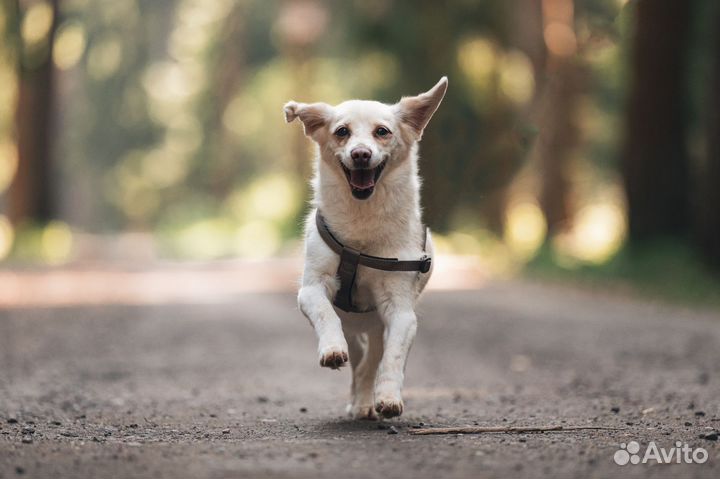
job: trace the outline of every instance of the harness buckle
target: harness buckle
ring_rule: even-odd
[[[424,255],[421,259],[420,268],[420,272],[423,273],[428,273],[431,267],[432,262],[432,258],[427,256],[428,255]]]

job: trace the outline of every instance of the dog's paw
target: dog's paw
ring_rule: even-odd
[[[374,408],[373,404],[360,405],[350,404],[347,409],[348,413],[353,419],[360,420],[377,420],[377,415]]]
[[[283,108],[286,122],[289,123],[295,120],[298,116],[298,103],[294,101],[290,101],[285,104]]]
[[[327,347],[320,350],[319,361],[321,367],[327,367],[333,369],[338,369],[341,367],[345,366],[349,359],[349,356],[347,352],[347,348],[336,346],[330,346],[332,347]]]
[[[385,418],[389,418],[396,417],[401,415],[403,411],[403,401],[398,398],[391,398],[376,398],[375,405],[375,411],[381,416]]]

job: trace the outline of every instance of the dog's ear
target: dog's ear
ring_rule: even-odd
[[[284,105],[284,111],[286,122],[290,123],[298,117],[303,124],[306,136],[312,136],[316,131],[327,123],[331,116],[331,106],[324,103],[315,103],[311,104],[299,103],[291,101]]]
[[[440,104],[446,92],[448,85],[448,79],[444,75],[437,84],[428,91],[417,96],[402,98],[396,106],[400,121],[409,126],[416,135],[419,141],[422,137],[423,131]]]

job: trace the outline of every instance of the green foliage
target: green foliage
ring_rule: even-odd
[[[420,144],[425,221],[446,236],[453,252],[507,251],[508,218],[513,206],[532,215],[514,220],[518,235],[542,239],[547,231],[536,194],[542,178],[531,154],[548,121],[535,111],[549,74],[541,2],[532,0],[395,0],[331,1],[133,0],[69,0],[60,2],[59,34],[70,48],[58,65],[56,150],[61,217],[75,230],[94,232],[146,231],[156,236],[164,256],[206,258],[279,254],[295,246],[307,205],[314,150],[297,125],[284,125],[280,108],[286,100],[339,102],[348,98],[372,98],[387,102],[428,89],[444,74],[451,79],[447,96]],[[583,73],[576,108],[579,139],[570,159],[568,202],[577,218],[588,205],[609,205],[624,215],[618,157],[625,130],[625,100],[635,2],[612,0],[574,0],[572,38],[578,45],[571,58]],[[5,187],[15,168],[13,109],[16,93],[14,65],[22,17],[7,0],[1,11],[0,79],[9,86],[0,93],[0,189]],[[696,0],[690,60],[691,100],[688,110],[694,162],[701,159],[711,39],[717,1]],[[664,255],[687,260],[688,284],[707,284],[686,249],[669,252],[650,246],[624,251],[606,265],[574,269],[572,274],[599,278],[608,277],[663,288],[650,265],[665,263]],[[612,236],[607,223],[584,228],[600,242],[609,237],[624,239],[624,223],[616,220]],[[531,268],[570,274],[551,263],[553,256],[542,252]],[[32,246],[43,232],[24,234],[21,227],[14,236]],[[22,245],[15,245],[15,256],[23,256]],[[483,242],[494,237],[492,249]]]
[[[535,259],[527,265],[526,272],[532,278],[570,283],[590,288],[598,288],[638,294],[662,302],[701,306],[720,307],[720,277],[708,269],[696,252],[687,244],[674,241],[658,241],[649,243],[627,246],[608,262],[600,265],[587,265],[575,264],[563,267],[551,247],[546,245]]]
[[[352,8],[336,8],[349,33],[343,40],[348,43],[349,55],[358,55],[368,51],[380,51],[396,63],[399,76],[376,91],[374,96],[393,103],[401,96],[425,91],[443,75],[449,75],[450,87],[442,105],[424,136],[421,148],[421,171],[425,179],[425,218],[431,226],[445,232],[451,227],[448,211],[471,207],[482,217],[476,206],[488,192],[503,189],[517,171],[525,154],[530,131],[534,128],[522,114],[531,98],[534,85],[532,68],[528,55],[512,43],[509,31],[512,12],[508,2],[463,1],[450,4],[428,0],[418,1],[403,0],[377,6],[376,2],[355,2]],[[529,94],[523,93],[524,83],[514,89],[502,79],[513,77],[517,82],[526,82]],[[507,93],[521,92],[512,96]]]

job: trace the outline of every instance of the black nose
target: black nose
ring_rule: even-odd
[[[351,157],[354,163],[354,166],[358,168],[366,168],[369,166],[370,160],[372,153],[368,148],[360,147],[356,147],[351,152]]]

